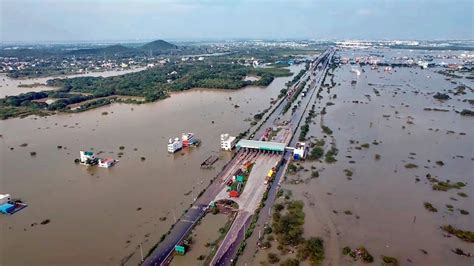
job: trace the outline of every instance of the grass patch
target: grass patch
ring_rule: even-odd
[[[326,154],[325,157],[325,161],[328,163],[333,163],[337,161],[335,158],[335,157],[338,153],[338,149],[337,148],[333,146]]]
[[[460,189],[464,187],[466,185],[462,182],[451,183],[448,179],[447,181],[437,181],[432,184],[432,189],[438,191],[447,191],[454,188],[455,189]]]
[[[444,225],[440,228],[444,231],[450,234],[454,235],[460,239],[467,242],[474,243],[474,232],[470,231],[466,231],[459,229],[458,229],[451,225]]]
[[[424,205],[425,209],[426,209],[431,212],[436,212],[438,211],[437,208],[435,208],[432,204],[428,202],[424,202]]]
[[[317,160],[323,157],[324,153],[324,151],[321,147],[317,146],[311,150],[311,151],[308,157],[309,160]]]
[[[360,146],[363,148],[369,148],[370,146],[370,144],[369,143],[365,143]]]
[[[333,131],[328,127],[324,125],[321,125],[322,131],[326,134],[328,135],[332,135]]]
[[[418,165],[411,163],[409,163],[404,166],[404,167],[408,169],[418,168]]]
[[[344,169],[344,172],[347,177],[351,177],[353,174],[353,172],[352,171],[348,169]]]
[[[386,266],[384,265],[391,266],[395,266],[399,265],[399,263],[397,259],[393,257],[382,255],[382,257],[383,265]]]

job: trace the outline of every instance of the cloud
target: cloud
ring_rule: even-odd
[[[371,16],[375,15],[375,11],[372,9],[365,8],[361,8],[356,11],[357,15],[362,16]]]

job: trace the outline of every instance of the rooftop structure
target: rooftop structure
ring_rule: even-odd
[[[221,149],[229,151],[233,149],[235,145],[236,139],[236,137],[231,136],[228,134],[221,134]]]
[[[8,203],[11,199],[11,198],[10,194],[0,194],[0,204]]]
[[[285,145],[284,143],[272,142],[263,141],[249,140],[242,139],[236,145],[238,149],[243,148],[260,150],[267,151],[284,152],[285,150]]]

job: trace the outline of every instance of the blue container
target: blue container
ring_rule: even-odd
[[[298,154],[294,154],[294,160],[300,160],[300,155]]]

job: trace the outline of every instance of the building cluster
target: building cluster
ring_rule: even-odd
[[[431,67],[441,67],[451,69],[471,69],[474,65],[474,53],[465,52],[467,53],[451,54],[441,53],[432,55],[422,54],[415,54],[410,56],[404,55],[398,55],[387,58],[382,55],[366,55],[344,56],[335,59],[335,63],[356,65],[354,64],[378,66],[402,66],[426,68]]]
[[[103,56],[93,57],[49,57],[44,57],[27,58],[11,57],[0,57],[0,71],[5,73],[19,71],[25,71],[32,72],[36,71],[42,73],[50,71],[57,71],[59,68],[63,74],[78,74],[92,72],[111,71],[115,70],[116,71],[140,67],[153,67],[159,65],[163,65],[169,62],[169,58],[141,57],[113,58],[115,57],[107,58]],[[52,74],[58,74],[53,72],[52,72]]]

